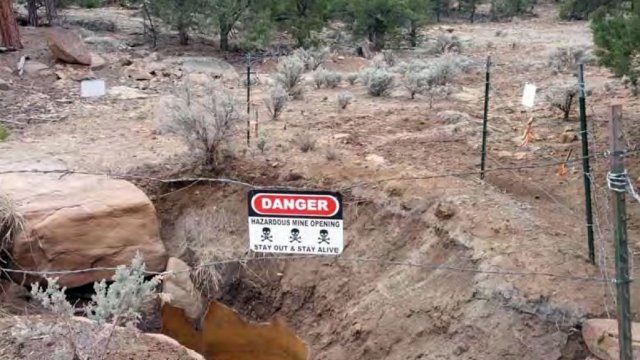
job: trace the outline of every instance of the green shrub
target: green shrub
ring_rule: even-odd
[[[563,72],[576,73],[578,64],[590,64],[594,60],[591,52],[586,46],[566,46],[557,48],[549,57],[547,65],[553,70],[557,72]]]
[[[340,93],[337,98],[339,108],[343,110],[347,108],[350,103],[352,102],[354,97],[352,93],[346,91]]]
[[[545,97],[551,107],[559,109],[563,114],[563,120],[569,120],[570,115],[579,93],[579,86],[576,84],[559,84],[551,87],[545,95]]]
[[[91,9],[101,7],[103,6],[103,1],[101,0],[79,0],[78,3],[79,6],[83,8]]]
[[[300,84],[301,78],[305,68],[304,62],[297,56],[289,56],[280,60],[278,64],[275,77],[276,81],[280,83],[286,91],[292,94],[294,89]]]
[[[267,108],[268,112],[271,116],[272,120],[277,120],[286,107],[288,103],[289,99],[289,95],[285,89],[278,83],[269,90],[269,97],[265,100],[265,104]]]
[[[9,130],[0,123],[0,143],[8,138],[10,133]]]
[[[594,42],[597,47],[596,54],[601,64],[612,70],[618,76],[627,76],[630,82],[634,88],[638,86],[638,80],[640,77],[640,68],[637,60],[634,65],[634,59],[640,55],[640,14],[634,14],[622,15],[614,16],[605,14],[604,11],[599,14],[594,14],[591,26],[594,38]]]
[[[346,75],[346,79],[349,83],[351,85],[355,85],[359,77],[359,74],[357,73],[350,73]]]
[[[370,68],[363,70],[362,78],[368,90],[368,93],[373,96],[380,97],[378,96],[388,95],[389,91],[394,87],[394,80],[393,76],[390,72],[385,69],[379,68]]]
[[[566,0],[560,9],[559,15],[561,19],[568,20],[583,20],[591,17],[591,14],[595,13],[598,9],[602,8],[604,9],[615,5],[619,1],[613,0]]]
[[[525,13],[529,12],[532,10],[534,2],[531,0],[491,0],[491,17],[495,20],[501,20],[509,18]]]

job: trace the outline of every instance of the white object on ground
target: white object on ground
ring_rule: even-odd
[[[528,108],[532,108],[535,104],[535,99],[537,88],[534,84],[526,83],[524,88],[522,100],[522,105]]]
[[[85,80],[81,82],[81,97],[95,97],[104,96],[106,93],[106,86],[104,80]]]

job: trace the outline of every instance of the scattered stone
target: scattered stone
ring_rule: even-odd
[[[150,73],[144,70],[137,67],[128,67],[125,71],[125,75],[130,78],[137,81],[146,81],[151,80],[152,76]]]
[[[375,165],[380,165],[384,163],[385,161],[385,160],[382,156],[374,154],[370,154],[365,157],[365,160],[374,164]]]
[[[38,76],[45,75],[45,70],[49,70],[49,66],[46,65],[40,62],[28,60],[24,64],[22,68],[23,69],[23,73],[29,76]]]
[[[296,181],[304,179],[304,177],[303,175],[299,173],[294,171],[290,171],[283,179],[285,181]]]
[[[448,220],[454,217],[456,213],[456,210],[451,205],[439,203],[436,207],[434,214],[439,220]]]
[[[154,339],[166,345],[169,345],[176,348],[181,349],[193,360],[205,360],[205,358],[200,354],[193,350],[183,346],[176,340],[168,336],[162,334],[154,333],[145,333],[144,336]]]
[[[560,138],[561,143],[565,144],[566,143],[570,143],[578,140],[578,135],[575,133],[570,133],[566,132],[562,134]]]
[[[448,124],[457,124],[463,122],[468,122],[472,119],[468,114],[462,112],[451,110],[443,111],[437,114],[437,118]]]
[[[136,84],[136,88],[140,89],[141,90],[148,90],[150,87],[150,81],[138,81]]]
[[[83,70],[79,69],[75,69],[68,67],[70,68],[65,68],[58,70],[54,72],[55,76],[60,80],[69,80],[78,81],[91,80],[95,79],[95,76],[91,70],[92,69],[87,69]]]
[[[561,143],[570,143],[578,140],[578,136],[574,128],[570,126],[566,126],[568,127],[565,127],[564,132],[561,136],[560,139]]]
[[[63,62],[74,64],[91,65],[91,55],[85,43],[78,35],[71,31],[59,28],[51,28],[46,33],[49,48],[54,57]]]
[[[91,68],[95,70],[99,70],[104,68],[107,64],[106,60],[102,57],[94,53],[91,53]]]
[[[602,360],[619,360],[619,354],[618,331],[617,321],[613,319],[589,319],[582,324],[582,335],[586,345],[593,355]],[[640,323],[633,322],[632,325],[632,335],[633,353],[639,355],[634,355],[634,359],[640,359],[640,349]]]
[[[188,57],[177,60],[182,62],[182,67],[184,72],[189,73],[200,73],[205,74],[212,78],[219,79],[221,78],[235,80],[239,79],[239,76],[235,68],[227,62],[223,60],[211,57]]]
[[[99,32],[117,32],[117,27],[114,21],[97,18],[89,18],[83,17],[67,16],[64,22],[70,25],[75,25],[92,31]]]
[[[187,77],[188,81],[193,84],[201,85],[205,85],[211,82],[211,81],[210,77],[206,74],[200,73],[191,73],[187,75]]]
[[[100,176],[71,174],[67,176],[40,174],[6,174],[0,176],[0,190],[14,199],[18,205],[18,212],[26,219],[27,231],[18,235],[12,247],[11,258],[19,269],[40,271],[75,270],[97,267],[112,267],[130,263],[138,251],[142,254],[148,271],[163,271],[167,260],[165,248],[159,233],[159,225],[154,206],[146,195],[134,185],[126,181]],[[113,271],[97,271],[60,275],[59,284],[71,288],[111,278]],[[14,280],[27,283],[42,280],[38,277],[16,274]]]
[[[98,49],[102,52],[108,52],[122,50],[127,46],[125,44],[118,40],[108,36],[91,36],[84,39],[85,43],[89,44],[94,45],[93,47]]]
[[[125,86],[116,86],[108,88],[108,93],[111,98],[122,100],[141,99],[149,97],[149,95],[137,89]]]
[[[123,67],[129,66],[133,64],[133,62],[130,58],[126,57],[122,58],[121,58],[119,62],[121,66],[125,66]]]
[[[11,88],[8,82],[4,81],[5,80],[0,79],[0,90],[3,91],[7,91],[11,89]]]
[[[162,293],[169,295],[167,300],[165,299],[167,303],[173,306],[184,310],[186,315],[192,320],[199,319],[204,312],[204,304],[200,295],[191,280],[190,276],[191,268],[181,260],[172,257],[168,259],[166,271],[177,273],[166,276],[163,281]]]

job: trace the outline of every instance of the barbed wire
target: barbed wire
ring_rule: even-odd
[[[302,187],[278,186],[252,184],[241,180],[220,177],[216,178],[202,177],[188,177],[165,179],[157,177],[131,174],[121,174],[106,172],[102,173],[76,170],[62,169],[53,169],[49,170],[39,169],[16,169],[14,170],[6,170],[0,171],[0,175],[27,173],[52,174],[60,174],[60,179],[71,174],[104,176],[121,179],[154,181],[166,184],[192,182],[213,182],[237,185],[253,189],[263,188],[266,189],[281,189],[302,190],[307,189]],[[374,180],[369,180],[338,188],[337,191],[346,191],[354,188],[394,181],[405,181],[424,180],[451,177],[460,177],[483,174],[481,170],[470,170],[468,171],[450,172],[419,176],[409,176],[391,177]],[[510,171],[532,169],[558,166],[583,159],[588,158],[596,160],[601,159],[605,159],[609,157],[609,151],[601,153],[592,154],[588,156],[579,156],[572,159],[533,164],[510,166],[502,166],[486,169],[485,168],[484,173],[489,173],[503,171]],[[621,155],[624,157],[634,153],[640,152],[640,147],[636,146],[630,149],[623,150]]]
[[[378,258],[356,257],[346,257],[340,256],[333,258],[322,255],[290,255],[288,256],[248,257],[213,261],[200,264],[190,269],[158,272],[150,271],[144,272],[150,276],[168,276],[191,272],[198,269],[231,264],[270,260],[332,260],[344,262],[368,263],[385,266],[403,266],[414,267],[434,271],[440,270],[467,273],[503,276],[538,276],[562,280],[595,283],[599,284],[614,281],[606,278],[575,275],[571,274],[558,274],[549,272],[527,271],[497,268],[485,270],[469,267],[452,266],[445,263],[424,263],[411,261],[387,260]],[[25,275],[58,276],[81,274],[93,272],[115,271],[119,269],[131,269],[127,265],[118,267],[101,267],[72,270],[55,270],[47,271],[1,268],[0,272]]]

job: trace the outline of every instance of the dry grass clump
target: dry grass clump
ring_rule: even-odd
[[[25,228],[25,219],[18,213],[16,203],[7,195],[0,192],[0,261],[10,253],[13,243],[16,238]]]

